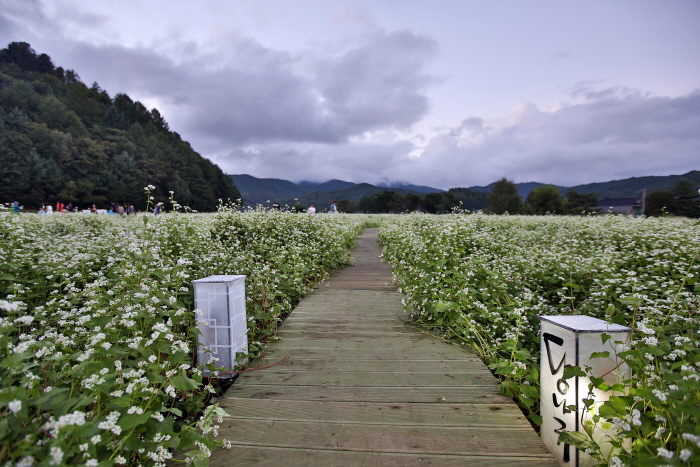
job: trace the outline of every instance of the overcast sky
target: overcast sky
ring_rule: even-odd
[[[171,128],[227,173],[321,182],[333,178],[356,182],[404,182],[443,188],[485,185],[504,177],[519,182],[534,181],[568,186],[637,176],[678,174],[700,169],[700,4],[695,0],[520,0],[197,0],[0,0],[0,48],[12,41],[29,42],[37,53],[47,53],[57,66],[75,70],[87,85],[96,82],[112,96],[122,92],[163,114]]]

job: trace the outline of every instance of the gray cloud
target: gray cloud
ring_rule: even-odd
[[[431,139],[420,159],[415,160],[410,172],[423,174],[424,183],[445,187],[488,183],[504,176],[520,182],[534,181],[571,185],[643,175],[678,173],[699,169],[700,139],[700,91],[676,98],[646,95],[629,89],[611,89],[589,94],[586,101],[545,112],[530,104],[522,104],[510,116],[489,122],[473,118],[465,120],[462,124]]]
[[[188,52],[177,60],[147,49],[132,49],[114,45],[96,46],[81,43],[71,46],[71,59],[91,75],[106,76],[109,82],[99,83],[106,89],[122,89],[135,98],[147,96],[163,103],[161,110],[177,131],[203,142],[210,151],[241,144],[277,141],[339,143],[359,133],[385,128],[406,128],[421,119],[428,110],[428,100],[422,92],[433,80],[424,70],[436,48],[432,42],[407,32],[391,33],[377,32],[364,42],[334,54],[310,51],[307,56],[269,49],[247,37],[231,35],[212,52],[192,43],[183,43],[179,49]]]
[[[20,1],[0,0],[0,41],[25,40],[40,53],[48,53],[57,65],[75,69],[89,85],[95,80],[112,95],[126,91],[133,99],[157,106],[173,128],[197,150],[217,163],[228,173],[249,173],[257,176],[320,181],[337,178],[359,182],[403,181],[445,188],[487,184],[504,176],[520,182],[533,181],[570,185],[642,175],[680,173],[698,168],[700,149],[700,91],[677,97],[653,95],[624,87],[601,87],[601,82],[589,81],[578,83],[569,90],[572,103],[545,110],[524,102],[504,118],[466,117],[460,124],[419,135],[410,131],[431,110],[426,90],[437,82],[427,68],[438,52],[436,42],[408,31],[387,31],[375,28],[340,45],[323,43],[295,52],[271,48],[252,38],[232,31],[206,42],[197,42],[177,36],[164,37],[156,44],[132,47],[101,41],[82,42],[72,38],[73,23],[107,24],[108,19],[97,16],[48,18],[37,0]],[[61,10],[53,14],[71,16]]]
[[[505,176],[518,182],[534,181],[571,186],[579,184],[653,174],[683,173],[699,169],[700,139],[700,91],[674,98],[647,95],[627,89],[617,93],[604,91],[580,103],[565,105],[546,111],[527,103],[522,104],[508,116],[493,121],[470,116],[455,128],[446,128],[430,139],[419,158],[408,156],[417,147],[406,141],[397,140],[387,143],[358,143],[297,145],[279,144],[261,145],[245,155],[242,150],[215,159],[228,173],[251,173],[259,176],[285,178],[297,181],[305,179],[320,181],[336,178],[359,182],[403,181],[443,188],[462,186],[485,185]]]

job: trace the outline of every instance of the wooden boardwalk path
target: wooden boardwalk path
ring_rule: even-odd
[[[408,315],[402,310],[401,297],[392,284],[391,265],[380,262],[381,247],[376,240],[376,231],[368,228],[359,239],[359,245],[351,251],[356,265],[339,271],[302,300],[279,330],[280,340],[270,344],[270,352],[259,365],[270,365],[288,356],[283,362],[270,368],[241,374],[219,403],[230,414],[220,426],[219,436],[232,442],[233,448],[215,450],[210,460],[213,467],[238,465],[299,467],[360,466],[404,467],[421,466],[557,466],[555,461],[520,411],[511,400],[497,394],[497,382],[478,357],[419,331],[407,324]]]

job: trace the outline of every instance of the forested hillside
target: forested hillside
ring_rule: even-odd
[[[197,153],[177,133],[170,131],[167,122],[157,109],[148,110],[144,105],[125,94],[117,94],[113,98],[95,82],[90,88],[82,83],[76,71],[55,67],[47,54],[37,54],[27,43],[13,42],[0,51],[0,184],[0,203],[18,201],[28,210],[47,202],[52,204],[59,201],[83,208],[93,204],[105,208],[112,202],[133,204],[138,211],[145,208],[144,185],[155,185],[155,201],[165,201],[172,190],[178,203],[199,211],[215,210],[219,199],[239,199],[240,194],[230,178],[220,168]]]

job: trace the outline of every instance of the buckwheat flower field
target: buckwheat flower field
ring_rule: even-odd
[[[363,226],[348,216],[309,216],[259,210],[243,213],[224,208],[216,214],[114,216],[73,214],[43,216],[0,212],[0,465],[163,466],[175,449],[183,451],[192,465],[207,465],[222,412],[209,401],[217,390],[216,381],[205,378],[195,359],[197,330],[191,281],[215,274],[245,274],[250,351],[253,356],[303,295],[331,269],[348,263],[347,251]]]
[[[632,379],[626,382],[630,394],[615,396],[601,407],[591,422],[610,429],[611,453],[585,435],[568,434],[561,438],[596,456],[602,465],[700,465],[700,357],[697,334],[700,323],[700,262],[700,226],[691,219],[633,219],[619,216],[563,217],[490,216],[475,214],[446,216],[405,215],[383,224],[379,235],[385,246],[385,258],[395,264],[395,275],[408,300],[406,305],[418,323],[431,327],[445,338],[457,339],[475,349],[501,379],[501,392],[516,399],[535,426],[539,424],[539,315],[570,314],[588,315],[633,328],[632,339],[617,355],[632,367]],[[592,380],[595,386],[607,390],[602,381]]]

